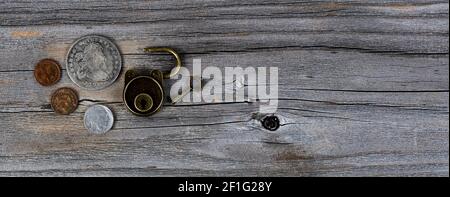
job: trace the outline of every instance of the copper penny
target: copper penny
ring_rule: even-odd
[[[39,61],[35,67],[34,74],[35,77],[39,84],[43,85],[44,86],[49,86],[54,84],[60,80],[61,76],[61,69],[59,63],[54,60],[50,59],[44,59],[40,61]]]
[[[65,115],[67,115],[75,111],[78,105],[78,98],[77,94],[73,89],[69,88],[60,88],[53,93],[51,97],[51,106],[54,111],[58,114]]]

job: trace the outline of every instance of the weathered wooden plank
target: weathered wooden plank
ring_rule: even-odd
[[[267,169],[258,166],[282,165],[286,167],[291,164],[294,169],[281,169],[283,173],[306,174],[335,174],[334,170],[319,172],[321,167],[340,169],[356,161],[359,167],[368,169],[375,164],[380,166],[367,173],[374,175],[383,175],[383,166],[391,162],[398,164],[395,168],[402,172],[402,165],[421,164],[427,163],[432,156],[433,162],[441,169],[435,175],[442,173],[448,151],[448,133],[445,128],[449,121],[441,119],[448,116],[448,112],[425,110],[406,110],[393,107],[375,107],[335,106],[335,111],[314,111],[297,103],[283,102],[278,113],[282,120],[283,127],[278,132],[268,132],[260,129],[258,121],[249,119],[255,108],[248,104],[205,106],[166,107],[164,112],[151,118],[132,118],[121,104],[109,104],[115,111],[118,118],[114,131],[104,136],[90,136],[83,128],[81,117],[86,106],[81,107],[77,113],[68,117],[57,116],[50,112],[34,112],[2,114],[2,118],[10,123],[3,125],[3,134],[16,141],[2,141],[5,158],[20,156],[29,159],[18,166],[15,159],[7,161],[8,170],[26,171],[34,167],[36,161],[48,163],[42,158],[51,158],[48,162],[60,160],[50,166],[42,165],[38,168],[44,173],[69,168],[83,168],[95,164],[100,165],[92,168],[102,171],[101,167],[122,168],[131,160],[136,161],[134,168],[151,168],[141,171],[141,175],[153,175],[160,169],[170,168],[209,169],[220,175],[227,173],[227,164],[239,169],[262,173]],[[315,163],[320,166],[312,169],[304,169],[296,162]],[[66,164],[67,159],[74,160],[71,164]],[[318,164],[331,162],[323,167]],[[367,157],[368,161],[357,162]],[[70,122],[70,124],[57,124],[61,122]],[[387,159],[384,164],[382,158]]]
[[[236,0],[209,1],[205,0],[181,1],[174,0],[156,1],[104,1],[74,2],[69,0],[63,1],[16,1],[8,0],[0,6],[0,11],[3,15],[3,25],[13,26],[20,25],[64,24],[100,24],[123,23],[164,22],[202,20],[240,19],[257,18],[271,19],[280,17],[289,18],[318,17],[342,17],[399,18],[407,17],[428,18],[444,18],[448,16],[448,1],[436,1],[423,0],[401,1],[394,0],[382,1],[372,1],[368,0],[358,1],[299,1],[285,0],[276,2],[265,0],[255,0],[243,2]]]
[[[62,1],[3,1],[0,7],[0,176],[221,176],[448,176],[449,87],[448,32],[448,1],[442,1],[306,1],[277,1],[253,0],[244,2],[235,0],[219,1],[96,1],[84,2]],[[121,103],[123,76],[112,86],[101,92],[79,90],[71,83],[64,70],[62,80],[56,87],[44,88],[34,82],[32,71],[35,63],[40,59],[50,57],[63,63],[67,49],[75,39],[86,34],[102,34],[114,39],[124,55],[124,70],[144,67],[165,68],[172,63],[168,56],[156,55],[148,56],[141,53],[142,48],[149,46],[171,46],[182,52],[187,67],[192,68],[192,59],[202,59],[203,66],[216,66],[223,70],[226,66],[277,66],[280,70],[279,109],[276,114],[281,119],[282,127],[273,133],[261,127],[258,101],[207,104],[199,103],[166,104],[162,112],[150,118],[133,117]],[[82,119],[86,107],[95,103],[104,103],[113,109],[117,120],[112,131],[102,136],[89,135],[83,128]],[[72,86],[80,92],[80,107],[71,116],[58,116],[50,111],[48,98],[52,91],[61,86]]]
[[[403,91],[420,92],[446,92],[448,88],[448,56],[436,57],[408,57],[389,56],[377,54],[365,54],[350,52],[344,52],[334,53],[318,51],[291,50],[278,52],[258,52],[241,54],[219,55],[185,55],[185,67],[192,69],[192,59],[197,58],[202,59],[202,67],[213,66],[220,68],[239,66],[243,67],[260,66],[267,67],[276,66],[280,68],[279,74],[280,98],[297,98],[307,96],[297,94],[298,91],[306,90],[329,91],[361,91],[363,96],[366,92],[399,92]],[[0,72],[3,86],[0,104],[11,106],[11,101],[22,104],[27,103],[37,106],[44,104],[50,94],[55,88],[44,88],[34,82],[32,70],[8,71]],[[122,77],[115,85],[101,92],[80,91],[82,99],[101,100],[112,102],[120,102],[124,83]],[[174,63],[167,61],[159,61],[157,57],[141,58],[141,56],[132,55],[126,56],[124,69],[137,68],[158,68],[165,69]],[[58,86],[74,86],[64,71],[62,81]],[[396,101],[389,101],[389,99],[377,98],[369,102],[378,102],[388,104]],[[64,55],[50,56],[63,62]],[[30,95],[34,95],[37,99],[30,99]],[[385,62],[379,62],[381,58]],[[402,104],[398,102],[393,104]],[[300,59],[297,57],[305,57]]]

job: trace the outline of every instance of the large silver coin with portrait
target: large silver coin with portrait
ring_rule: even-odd
[[[98,90],[103,89],[111,85],[118,77],[120,73],[122,65],[122,60],[120,52],[115,44],[105,37],[96,35],[90,35],[81,38],[76,41],[75,42],[68,51],[66,63],[67,67],[67,72],[71,80],[80,87],[89,90]]]

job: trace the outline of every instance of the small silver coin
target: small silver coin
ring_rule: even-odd
[[[108,107],[101,105],[94,105],[90,107],[89,107],[85,113],[84,118],[84,125],[87,130],[91,133],[96,134],[103,134],[109,131],[113,126],[114,121],[114,117],[112,112]]]
[[[122,58],[119,50],[116,45],[107,38],[95,35],[88,35],[90,36],[85,36],[77,40],[71,47],[68,52],[66,60],[66,66],[69,77],[75,84],[82,88],[89,90],[98,90],[103,89],[111,85],[116,80],[120,73],[122,65]]]

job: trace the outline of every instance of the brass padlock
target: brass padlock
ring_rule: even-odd
[[[152,70],[142,74],[137,71],[133,70],[128,70],[125,75],[125,83],[123,95],[123,98],[125,105],[129,111],[136,115],[141,116],[149,116],[159,111],[163,105],[165,96],[163,85],[163,80],[168,79],[176,75],[179,71],[181,66],[181,62],[180,57],[173,49],[167,48],[145,48],[144,51],[147,52],[167,52],[175,56],[176,62],[175,68],[168,72],[163,72],[159,70]]]

